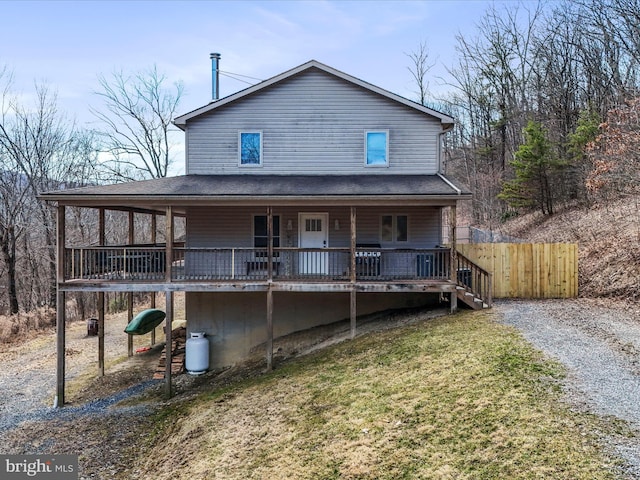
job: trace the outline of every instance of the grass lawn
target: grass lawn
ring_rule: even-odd
[[[562,367],[542,358],[514,330],[492,323],[490,314],[463,312],[457,315],[423,321],[409,326],[370,334],[282,364],[274,372],[205,392],[182,402],[171,402],[156,418],[155,429],[148,440],[153,455],[142,459],[133,468],[139,478],[172,479],[491,479],[614,479],[611,461],[600,451],[593,432],[608,428],[597,418],[572,411],[561,401]]]

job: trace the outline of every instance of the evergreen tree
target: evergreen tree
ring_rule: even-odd
[[[539,122],[529,121],[524,130],[525,141],[515,153],[514,158],[510,163],[514,170],[515,176],[513,180],[504,182],[499,198],[505,200],[513,209],[538,209],[545,215],[552,215],[554,204],[557,199],[557,187],[560,175],[566,164],[554,155],[552,145],[548,138],[546,129]]]
[[[597,138],[601,121],[599,114],[595,111],[591,109],[586,109],[581,111],[574,132],[568,135],[567,148],[568,159],[567,172],[567,185],[570,198],[584,201],[589,199],[586,184],[590,173],[593,169],[593,164],[588,153],[589,148]]]

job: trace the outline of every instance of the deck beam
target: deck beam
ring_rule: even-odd
[[[288,292],[349,292],[354,289],[358,292],[426,292],[440,293],[445,292],[455,292],[457,286],[449,281],[427,281],[421,282],[399,281],[395,283],[385,282],[362,282],[354,284],[347,282],[334,283],[312,282],[279,282],[275,281],[271,283],[263,282],[243,283],[201,282],[195,283],[191,282],[153,283],[144,282],[136,283],[103,282],[87,281],[64,282],[58,286],[60,291],[121,292],[266,292],[270,287],[273,291]]]

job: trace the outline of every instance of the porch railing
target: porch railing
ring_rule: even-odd
[[[274,248],[270,260],[267,249],[253,248],[196,248],[176,247],[172,249],[172,258],[167,263],[165,247],[160,246],[147,247],[93,247],[65,249],[65,280],[165,281],[166,268],[170,268],[171,281],[264,281],[270,278],[274,281],[351,281],[351,251],[347,248]],[[355,276],[358,281],[448,280],[450,276],[450,251],[444,248],[426,249],[406,249],[358,248],[355,252]]]
[[[164,280],[166,265],[166,257],[165,248],[160,246],[152,247],[135,247],[93,247],[71,248],[65,249],[65,280],[86,279],[125,280]]]

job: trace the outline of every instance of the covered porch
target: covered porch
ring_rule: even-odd
[[[350,319],[352,338],[356,335],[359,294],[385,293],[390,295],[432,293],[447,298],[452,311],[456,311],[461,268],[456,249],[456,205],[465,195],[445,180],[431,177],[397,178],[392,181],[379,177],[362,191],[362,179],[351,179],[350,185],[338,184],[336,193],[326,189],[315,190],[305,179],[260,179],[261,191],[252,190],[246,183],[256,182],[256,178],[230,179],[252,194],[239,194],[219,177],[186,177],[56,192],[41,196],[58,204],[58,403],[64,404],[65,293],[77,291],[97,292],[99,309],[105,292],[164,292],[166,299],[166,343],[171,345],[172,297],[174,292],[192,292],[200,303],[209,301],[206,295],[233,293],[254,293],[246,298],[253,302],[260,298],[267,370],[273,367],[274,317],[279,323],[278,310],[274,310],[274,293],[280,299],[289,298],[280,293],[314,295],[326,302],[326,295],[340,293],[348,299],[344,316]],[[89,245],[70,244],[66,224],[70,209],[89,209],[96,212],[94,241]],[[128,239],[124,244],[108,244],[106,215],[110,211],[123,212]],[[393,219],[393,228],[404,221],[406,231],[387,244],[384,231],[386,216]],[[142,217],[152,227],[144,240],[135,230]],[[104,305],[99,313],[99,357],[104,349],[103,329]],[[171,356],[167,355],[166,392],[171,395]],[[187,230],[176,240],[176,221],[182,218]],[[297,195],[282,195],[281,190],[298,190]],[[305,231],[315,243],[305,243]],[[218,185],[220,191],[211,192],[212,184]],[[259,224],[264,226],[264,232],[257,232]]]

